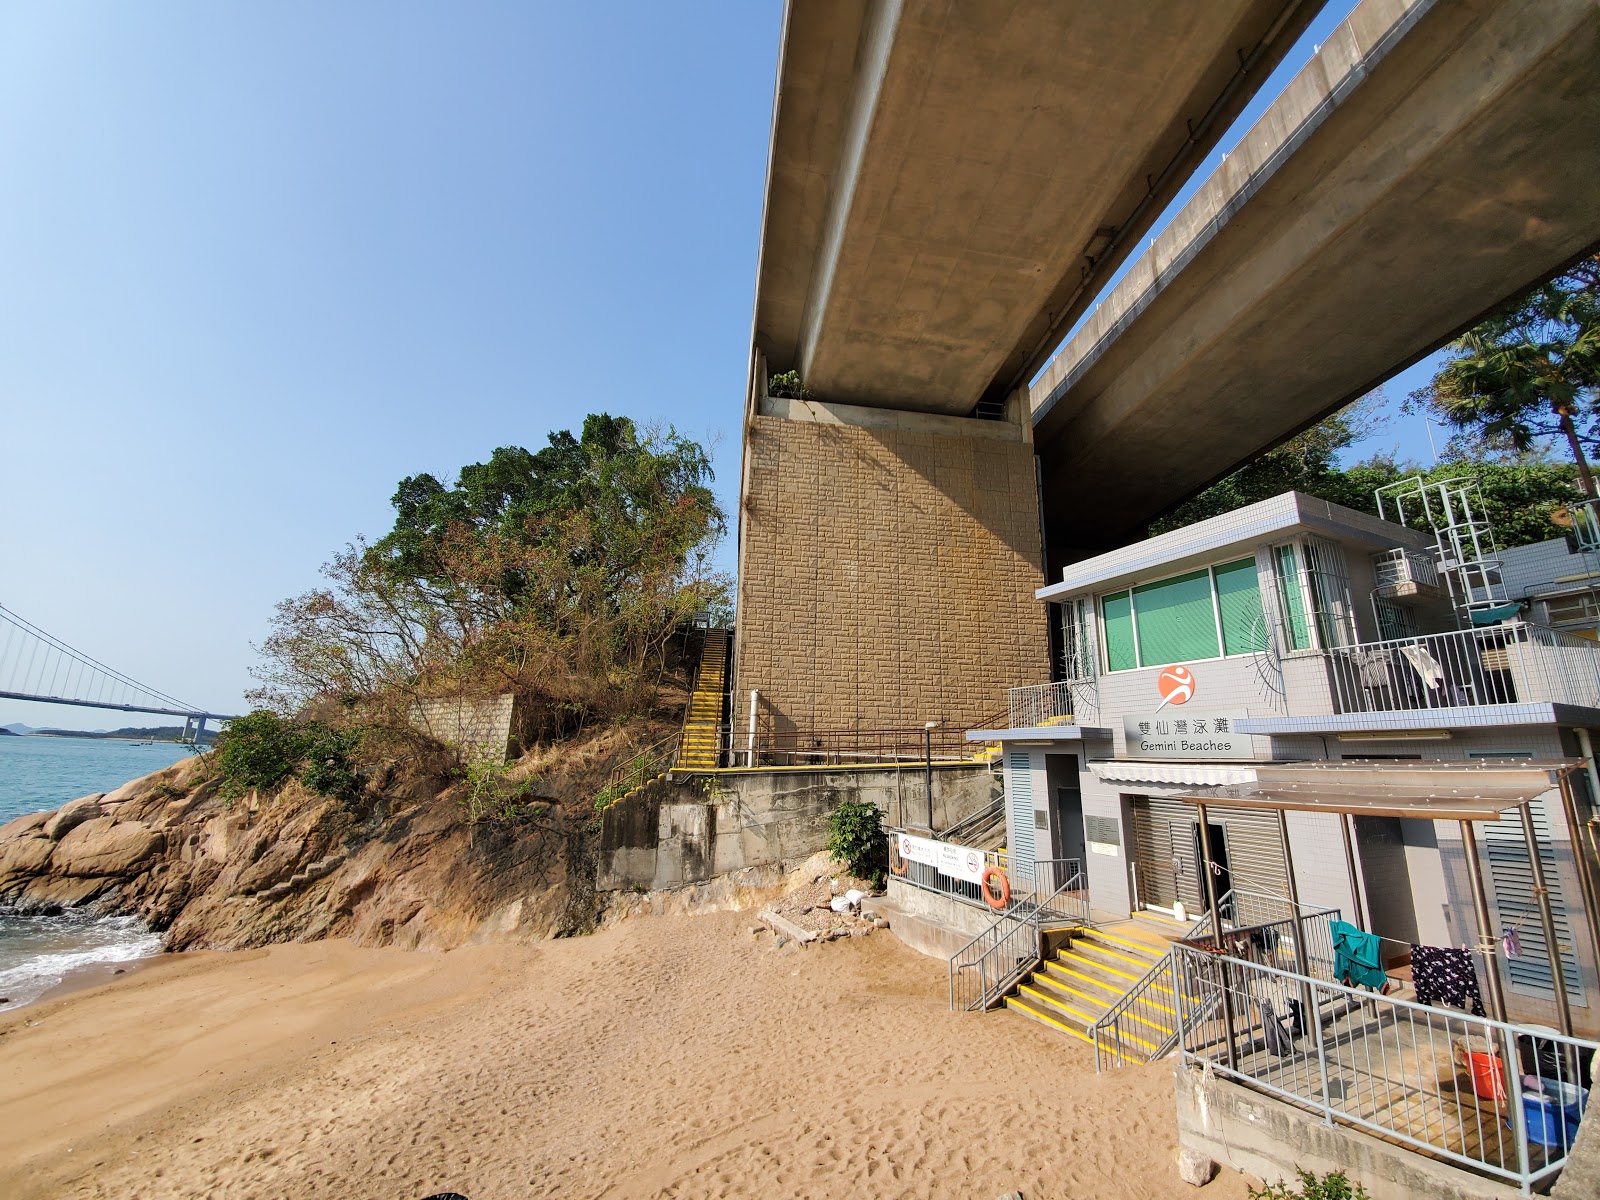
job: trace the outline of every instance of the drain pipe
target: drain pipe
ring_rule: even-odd
[[[747,767],[753,768],[755,765],[754,761],[757,713],[759,693],[757,689],[751,689],[750,696],[747,747]]]

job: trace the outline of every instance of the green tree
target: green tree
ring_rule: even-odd
[[[1337,475],[1337,453],[1370,435],[1385,421],[1381,411],[1385,399],[1379,390],[1319,422],[1254,459],[1152,523],[1150,531],[1156,535],[1293,490],[1321,496],[1331,485],[1330,481]]]
[[[1407,398],[1410,406],[1434,414],[1442,423],[1467,435],[1466,449],[1498,455],[1526,453],[1543,438],[1563,438],[1573,458],[1584,495],[1594,497],[1597,493],[1586,454],[1600,444],[1600,255],[1591,256],[1482,321],[1449,346],[1450,355],[1430,383]]]
[[[526,738],[559,736],[602,714],[634,708],[653,695],[669,639],[692,613],[727,601],[728,583],[709,564],[725,520],[710,490],[711,468],[703,448],[674,432],[640,431],[631,421],[602,414],[587,417],[580,437],[558,431],[539,452],[508,446],[461,470],[453,487],[428,474],[406,478],[394,495],[395,527],[376,543],[348,545],[323,569],[330,585],[280,603],[257,675],[265,685],[253,698],[287,711],[334,702],[363,723],[397,732],[407,729],[419,696],[519,694]]]

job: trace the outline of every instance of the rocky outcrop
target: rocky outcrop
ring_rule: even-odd
[[[88,904],[98,911],[139,915],[164,934],[167,949],[242,947],[343,935],[363,944],[447,948],[476,940],[545,938],[585,932],[596,923],[598,903],[593,887],[595,822],[590,798],[633,747],[659,739],[663,729],[616,729],[521,760],[514,772],[538,799],[516,820],[469,824],[462,805],[464,784],[414,767],[391,766],[351,805],[290,785],[275,797],[255,794],[224,802],[201,759],[192,759],[107,793],[75,800],[51,814],[33,814],[0,826],[0,903],[21,911],[49,911]]]

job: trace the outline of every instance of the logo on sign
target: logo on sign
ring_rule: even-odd
[[[1169,705],[1181,705],[1193,698],[1195,687],[1195,680],[1191,671],[1183,666],[1176,666],[1165,669],[1158,678],[1158,692],[1162,699],[1157,711]]]

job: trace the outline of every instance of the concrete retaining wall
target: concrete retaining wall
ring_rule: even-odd
[[[693,777],[689,782],[658,781],[608,808],[603,815],[597,882],[599,890],[660,889],[700,882],[749,867],[797,862],[826,847],[828,814],[843,800],[875,803],[884,813],[887,825],[925,822],[927,797],[923,770],[762,770]],[[943,828],[995,801],[999,786],[988,766],[963,764],[933,767],[935,826]]]
[[[891,876],[887,888],[887,907],[891,915],[891,930],[903,942],[920,953],[947,961],[974,937],[992,925],[998,914],[987,909],[964,903],[911,885]]]
[[[1511,1200],[1522,1195],[1520,1190],[1400,1148],[1345,1126],[1327,1125],[1319,1116],[1240,1086],[1176,1062],[1176,1094],[1180,1147],[1199,1151],[1216,1161],[1271,1183],[1284,1179],[1294,1181],[1297,1167],[1320,1174],[1342,1170],[1352,1182],[1362,1184],[1374,1200]]]

